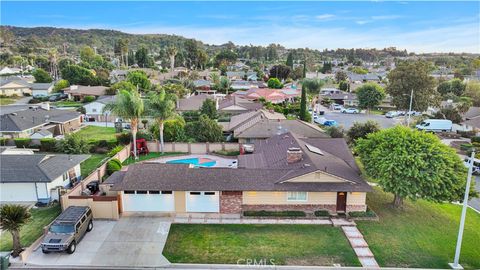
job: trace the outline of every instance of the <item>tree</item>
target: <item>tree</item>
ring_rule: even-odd
[[[19,256],[20,252],[22,252],[22,248],[20,240],[20,230],[23,225],[28,222],[31,216],[29,209],[25,206],[13,204],[5,204],[0,207],[0,227],[2,231],[8,231],[12,236],[13,249],[12,256],[15,257]]]
[[[57,81],[54,86],[54,91],[57,92],[70,86],[69,82],[66,80],[62,79],[62,80]]]
[[[460,114],[465,114],[470,108],[473,104],[471,97],[463,96],[458,99],[458,100],[456,108]]]
[[[325,83],[323,80],[317,79],[303,79],[301,82],[302,86],[302,90],[304,88],[311,94],[318,94]]]
[[[226,66],[235,63],[237,59],[237,54],[234,52],[230,50],[223,50],[217,54],[214,59],[214,63],[215,67],[221,67],[219,66],[224,65]]]
[[[59,152],[67,154],[85,154],[89,153],[90,147],[88,143],[84,138],[77,134],[75,133],[71,133],[73,134],[66,135],[64,139],[57,142],[56,149]]]
[[[185,134],[185,125],[186,125],[185,121],[182,116],[177,114],[174,118],[165,121],[164,126],[164,140],[167,142],[176,142],[187,141]],[[158,125],[151,125],[150,127],[150,131],[154,137],[159,137],[159,129]]]
[[[76,65],[69,65],[67,66],[61,70],[61,77],[66,80],[72,85],[77,85],[75,84],[84,85],[89,85],[93,86],[100,85],[100,80],[96,77],[92,71],[83,67]]]
[[[173,100],[169,99],[164,90],[162,89],[158,94],[154,93],[150,95],[148,100],[146,104],[146,111],[148,115],[154,118],[158,126],[159,132],[159,147],[164,154],[164,127],[165,121],[171,119],[176,115],[175,108],[175,104]]]
[[[218,85],[216,85],[217,90],[228,95],[228,92],[231,88],[232,83],[231,82],[226,76],[221,76],[219,81]]]
[[[366,138],[368,134],[380,131],[380,127],[377,121],[369,120],[368,121],[363,123],[355,122],[354,123],[352,127],[347,131],[347,136],[349,140],[350,143],[355,143],[358,139],[362,138]]]
[[[410,129],[400,125],[368,135],[366,139],[358,139],[355,151],[359,155],[365,169],[367,176],[378,180],[378,184],[382,187],[384,191],[393,193],[395,198],[393,203],[394,207],[401,207],[405,198],[416,199],[424,199],[436,202],[452,201],[461,200],[466,178],[466,168],[454,149],[442,143],[438,137],[432,134]]]
[[[276,65],[272,67],[269,72],[269,77],[272,78],[277,78],[280,80],[284,80],[288,78],[292,70],[291,69],[291,68],[285,65]]]
[[[383,88],[377,84],[375,83],[366,83],[358,88],[356,91],[357,97],[359,103],[359,107],[365,109],[369,110],[373,109],[380,104],[385,97],[386,96]]]
[[[287,66],[291,68],[292,70],[293,68],[293,56],[292,52],[289,52],[288,57],[287,55],[286,66]]]
[[[343,138],[344,136],[344,132],[343,128],[335,126],[331,126],[327,128],[326,129],[326,133],[332,138]]]
[[[474,106],[480,106],[480,82],[476,81],[469,81],[466,85],[466,87],[464,95],[471,98],[473,107]]]
[[[283,88],[283,84],[281,83],[279,79],[275,78],[270,78],[267,82],[268,87],[274,89],[281,89]]]
[[[94,49],[89,46],[85,46],[80,49],[80,57],[81,61],[88,63],[92,63],[94,59],[96,54],[95,53]]]
[[[130,121],[131,126],[131,130],[133,139],[134,153],[135,161],[137,158],[136,135],[137,135],[139,119],[143,116],[144,112],[144,104],[142,99],[139,93],[136,89],[130,92],[122,89],[116,96],[116,98],[114,102],[105,105],[103,112],[110,111],[115,115],[122,118]]]
[[[114,84],[107,89],[106,92],[107,95],[116,95],[119,91],[124,90],[131,92],[136,90],[136,86],[131,83],[132,82],[126,81],[121,81]]]
[[[349,90],[349,85],[347,81],[340,81],[339,84],[339,90],[345,91]]]
[[[139,88],[141,90],[149,90],[151,86],[151,83],[147,75],[144,71],[140,70],[135,70],[137,71],[132,71],[127,74],[127,81],[131,83],[135,86]]]
[[[52,78],[49,73],[44,70],[40,68],[36,68],[32,73],[33,77],[34,76],[36,84],[37,83],[50,83],[52,82]]]
[[[162,90],[163,88],[167,94],[175,95],[177,98],[178,99],[184,98],[189,92],[190,91],[181,84],[173,83],[169,83],[162,86]]]
[[[147,48],[143,47],[142,47],[136,51],[135,56],[136,61],[139,66],[144,68],[146,67],[150,67],[154,66],[154,62],[152,58],[149,56]]]
[[[171,46],[167,48],[167,53],[169,57],[170,61],[170,71],[172,72],[174,71],[175,61],[175,56],[177,55],[178,51],[176,47],[175,46]]]
[[[442,108],[441,110],[436,112],[434,116],[435,118],[440,119],[447,119],[452,121],[453,123],[457,123],[457,124],[463,121],[462,117],[458,110],[455,108]]]
[[[206,115],[211,119],[216,119],[218,118],[218,114],[216,106],[216,101],[212,99],[208,98],[203,102],[203,103],[200,109],[200,113]]]
[[[303,121],[308,121],[307,101],[307,93],[306,95],[307,90],[303,87],[302,86],[301,95],[300,107],[299,118]]]
[[[410,95],[413,89],[413,110],[420,111],[425,111],[429,105],[436,106],[439,104],[438,93],[435,88],[435,80],[430,74],[430,66],[427,62],[419,61],[407,61],[398,63],[395,69],[388,74],[388,84],[386,90],[392,96],[394,105],[399,109],[407,110],[409,109]]]
[[[457,96],[460,96],[464,94],[466,86],[460,79],[454,79],[450,81],[450,91]]]
[[[194,139],[198,142],[219,142],[223,141],[223,135],[222,128],[216,121],[211,119],[205,115],[200,115],[198,121],[192,122],[187,123],[186,128],[186,132],[187,136]]]
[[[332,63],[330,62],[324,62],[322,67],[320,71],[321,72],[324,74],[330,73],[332,70]]]
[[[348,76],[345,71],[339,70],[341,71],[337,71],[335,75],[335,80],[336,78],[337,83],[339,83],[343,81],[346,81],[348,78]]]

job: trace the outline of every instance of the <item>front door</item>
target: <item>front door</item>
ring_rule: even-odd
[[[337,195],[337,204],[336,208],[337,212],[346,212],[346,201],[347,193],[345,192],[338,192]]]

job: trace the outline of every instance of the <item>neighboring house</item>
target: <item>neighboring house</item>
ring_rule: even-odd
[[[260,121],[264,119],[273,120],[284,120],[286,119],[283,114],[272,111],[261,109],[262,110],[251,111],[232,116],[230,119],[230,121],[223,125],[223,130],[225,134],[231,135],[238,134],[252,126],[256,124]]]
[[[246,71],[248,72],[242,71],[227,71],[226,74],[228,79],[231,80],[242,80],[247,79],[247,81],[256,81],[258,80],[257,73],[253,71]]]
[[[211,86],[212,83],[208,80],[199,79],[201,80],[197,80],[193,81],[193,83],[196,91],[197,90],[210,90]]]
[[[15,68],[5,67],[0,70],[0,75],[7,75],[14,74],[18,74],[22,72],[22,69],[18,68]]]
[[[239,132],[235,132],[235,129],[233,135],[235,139],[238,139],[239,143],[251,143],[257,140],[267,139],[274,136],[290,132],[294,132],[300,136],[308,138],[328,138],[329,136],[321,129],[316,125],[312,124],[296,119],[292,120],[284,119],[280,119],[272,120],[264,118],[247,128],[239,130]]]
[[[233,81],[231,87],[232,89],[236,91],[239,90],[248,90],[251,88],[266,88],[267,86],[265,82],[261,81],[253,81],[239,80],[237,81]]]
[[[348,92],[340,91],[336,91],[332,93],[331,92],[326,94],[322,95],[323,98],[327,98],[331,99],[334,103],[346,106],[358,106],[358,101],[356,95],[356,94]]]
[[[464,119],[466,120],[462,123],[466,128],[466,130],[475,130],[478,134],[480,131],[480,107],[471,107],[465,114]]]
[[[255,111],[260,109],[264,106],[260,102],[256,102],[242,98],[243,97],[233,95],[229,95],[224,99],[220,100],[218,104],[218,111],[232,115],[238,114],[250,111]]]
[[[336,88],[321,88],[320,93],[320,95],[339,94],[343,92],[342,91]]]
[[[53,90],[54,86],[54,84],[52,83],[33,83],[32,85],[31,83],[32,96],[35,97],[45,97],[50,95]]]
[[[252,88],[246,91],[237,91],[231,95],[240,96],[244,98],[249,100],[258,101],[262,99],[273,104],[277,104],[285,102],[291,102],[295,97],[299,97],[301,95],[301,91],[294,89],[281,89],[259,88]]]
[[[218,107],[218,103],[219,97],[218,97],[214,95],[200,94],[198,95],[192,95],[188,97],[179,99],[177,103],[177,107],[176,110],[180,112],[191,111],[199,111],[203,103],[206,99],[211,99],[216,100],[217,104],[217,108]]]
[[[88,155],[58,155],[36,154],[2,154],[0,157],[0,183],[0,203],[8,203],[17,202],[21,203],[32,202],[30,203],[40,202],[47,203],[54,200],[59,200],[59,190],[68,187],[73,186],[81,180],[80,163],[88,158]]]
[[[111,186],[110,192],[118,192],[121,204],[121,208],[124,213],[207,213],[238,214],[250,210],[268,210],[273,211],[298,210],[312,213],[318,210],[327,210],[332,213],[342,213],[354,211],[366,211],[366,193],[373,190],[362,177],[353,157],[344,139],[321,138],[313,139],[306,139],[292,133],[287,133],[265,140],[256,142],[253,154],[239,155],[238,160],[238,168],[195,168],[187,164],[141,163],[129,166],[127,170],[116,172],[105,182]]]
[[[109,122],[114,121],[115,117],[114,115],[113,115],[109,112],[103,112],[103,110],[106,104],[113,103],[115,100],[115,96],[102,96],[104,97],[100,97],[96,100],[83,106],[85,109],[85,114],[88,121],[92,121]]]
[[[8,114],[4,114],[0,116],[0,136],[11,138],[24,138],[29,137],[33,134],[41,130],[47,130],[55,136],[67,134],[79,129],[82,121],[81,113],[75,111],[51,109],[47,105],[43,108],[33,108],[15,112]]]
[[[15,77],[10,77],[4,80],[0,80],[0,95],[7,96],[16,96],[31,95],[32,93],[31,84],[26,80],[22,78],[14,76]]]
[[[127,74],[128,76],[128,71],[126,70],[112,70],[109,75],[110,82],[113,84],[121,81],[126,80]]]
[[[350,82],[355,83],[374,82],[380,82],[381,80],[381,79],[380,75],[375,73],[359,74],[353,73],[349,73],[348,76]]]
[[[69,98],[74,100],[77,101],[81,101],[86,96],[93,96],[96,98],[106,95],[106,91],[107,87],[103,86],[89,86],[75,85],[71,85],[70,87],[63,89],[64,93],[69,95]]]

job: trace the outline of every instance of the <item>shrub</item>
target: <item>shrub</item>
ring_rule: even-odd
[[[126,145],[130,143],[132,139],[131,133],[127,133],[126,132],[116,135],[117,139],[118,142],[123,145]]]
[[[64,140],[59,141],[56,147],[56,150],[63,153],[68,154],[85,154],[89,152],[90,146],[88,142],[77,134],[72,134],[70,135],[66,135]]]
[[[480,143],[480,136],[475,136],[471,138],[471,142],[474,143]]]
[[[278,78],[270,78],[267,82],[268,87],[274,89],[279,89],[283,88],[283,85]]]
[[[366,138],[368,134],[376,132],[380,130],[380,128],[379,124],[375,121],[370,120],[364,123],[355,122],[352,127],[348,130],[347,134],[350,143],[355,143],[356,140],[362,138]]]
[[[40,150],[46,152],[51,152],[55,151],[57,141],[55,139],[51,138],[44,138],[40,140]]]
[[[326,132],[330,137],[335,138],[342,138],[344,137],[344,133],[343,129],[339,127],[331,126],[326,129]]]
[[[240,155],[240,151],[236,150],[231,151],[223,150],[218,150],[220,151],[215,151],[214,153],[219,155],[228,156],[236,156]]]
[[[326,217],[330,215],[328,210],[318,210],[314,212],[314,215],[318,217]]]
[[[15,138],[14,141],[17,148],[24,148],[29,146],[32,140],[29,138]]]
[[[116,159],[111,159],[111,160],[107,162],[106,169],[107,174],[110,175],[117,171],[121,170],[122,166],[120,160]]]
[[[84,103],[89,103],[94,101],[95,99],[95,97],[93,96],[85,96],[83,100]]]
[[[244,211],[243,215],[246,216],[260,216],[285,217],[305,217],[306,213],[302,211],[266,211],[263,210],[259,211]]]
[[[0,144],[1,146],[5,146],[7,141],[7,139],[5,138],[0,138]]]
[[[358,211],[350,212],[347,214],[351,217],[373,217],[371,218],[377,217],[377,216],[375,212],[368,208],[367,207],[367,211],[363,212],[364,211]]]
[[[151,133],[144,131],[138,131],[137,134],[137,138],[135,139],[145,139],[147,141],[152,141],[153,139],[152,135],[151,134]]]
[[[461,144],[460,146],[460,150],[465,150],[463,151],[469,150],[473,148],[473,145],[472,144],[464,143],[466,144]]]
[[[122,150],[124,147],[119,145],[119,146],[114,147],[109,153],[108,151],[108,156],[111,157],[112,157]]]

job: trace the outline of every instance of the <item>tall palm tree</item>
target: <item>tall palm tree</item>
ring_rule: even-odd
[[[166,94],[164,89],[161,89],[158,94],[154,93],[151,94],[146,104],[147,110],[147,114],[155,119],[158,125],[159,129],[159,136],[160,138],[159,143],[159,147],[163,155],[164,151],[164,122],[176,116],[175,107],[175,102],[170,98]]]
[[[22,249],[20,241],[20,228],[26,223],[27,223],[31,215],[27,207],[19,205],[4,204],[0,208],[0,229],[6,231],[10,232],[12,236],[13,248],[12,256],[16,257],[21,253]]]
[[[117,94],[114,102],[108,104],[104,107],[103,112],[107,112],[108,111],[121,118],[129,120],[131,125],[131,130],[133,139],[134,153],[135,161],[137,158],[136,136],[138,128],[139,119],[143,116],[144,112],[144,104],[142,99],[137,89],[130,92],[126,90],[122,90]]]
[[[178,51],[178,50],[175,46],[171,46],[167,48],[167,54],[169,55],[170,59],[170,66],[171,72],[173,72],[175,63],[175,56],[177,55]]]

